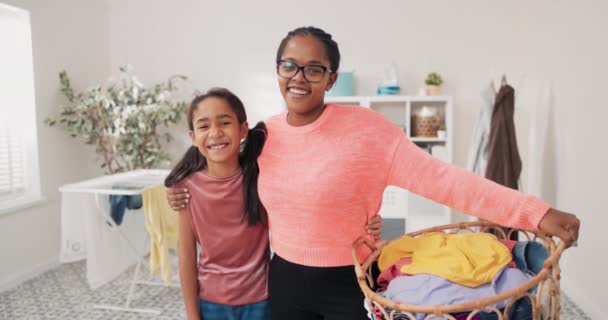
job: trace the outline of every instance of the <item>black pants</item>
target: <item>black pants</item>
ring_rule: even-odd
[[[270,264],[269,283],[269,298],[272,320],[362,320],[367,319],[366,312],[363,306],[364,296],[357,283],[353,266],[335,267],[312,267],[295,264],[285,260],[275,254]]]

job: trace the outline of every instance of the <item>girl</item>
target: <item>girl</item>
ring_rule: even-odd
[[[306,27],[290,31],[280,44],[276,58],[279,87],[287,106],[287,112],[270,118],[267,122],[269,134],[264,151],[258,160],[260,166],[259,187],[260,197],[268,213],[274,255],[271,262],[269,284],[272,319],[315,319],[338,320],[366,319],[362,294],[358,287],[352,265],[351,244],[361,235],[358,226],[376,214],[380,206],[384,189],[390,185],[398,186],[464,212],[514,228],[541,231],[558,236],[570,244],[577,239],[580,223],[576,216],[552,208],[542,200],[499,185],[458,167],[447,164],[429,155],[407,139],[402,130],[385,117],[369,109],[328,104],[324,104],[324,94],[336,82],[340,59],[338,45],[329,34],[318,28]],[[167,192],[170,205],[175,208],[185,203],[183,190],[172,189]],[[359,259],[364,259],[369,253],[363,247]]]
[[[249,131],[244,106],[237,96],[225,89],[217,88],[193,99],[188,114],[189,133],[193,144],[165,181],[165,186],[181,186],[189,189],[192,197],[188,207],[180,209],[179,220],[179,265],[181,285],[188,319],[223,320],[227,319],[248,320],[269,319],[267,280],[267,268],[269,260],[269,250],[266,212],[259,200],[257,192],[258,165],[257,158],[262,149],[266,134],[266,129],[262,121]],[[197,243],[202,245],[197,264]],[[243,150],[240,152],[243,139],[245,139]]]

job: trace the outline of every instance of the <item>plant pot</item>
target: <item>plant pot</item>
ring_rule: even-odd
[[[436,96],[439,95],[440,87],[436,85],[427,85],[427,91],[428,95],[432,96]]]
[[[447,135],[446,131],[444,130],[438,130],[437,133],[437,138],[441,139],[445,139]]]

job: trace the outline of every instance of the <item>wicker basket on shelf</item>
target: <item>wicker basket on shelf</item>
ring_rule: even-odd
[[[437,132],[441,125],[441,120],[440,116],[436,115],[432,115],[424,116],[414,114],[411,118],[412,124],[412,131],[413,137],[437,137]]]
[[[517,287],[494,296],[462,303],[449,305],[425,306],[405,304],[390,300],[373,291],[374,280],[371,275],[371,266],[379,257],[383,249],[389,242],[385,241],[374,243],[366,237],[359,238],[353,245],[352,254],[358,283],[365,296],[365,305],[368,310],[378,309],[382,316],[376,319],[388,320],[399,319],[417,319],[415,314],[427,314],[424,319],[429,320],[437,318],[457,320],[452,314],[464,312],[469,312],[467,320],[474,319],[475,314],[482,311],[495,313],[499,320],[508,320],[508,311],[515,302],[523,297],[527,297],[531,303],[533,319],[541,319],[540,302],[542,297],[547,295],[546,290],[549,290],[549,319],[558,320],[560,311],[560,269],[558,263],[565,246],[563,242],[557,242],[552,238],[538,232],[521,231],[528,240],[538,241],[544,245],[550,255],[544,262],[542,270],[529,280],[523,283]],[[416,237],[429,232],[461,233],[466,232],[484,232],[491,229],[496,231],[499,239],[509,239],[501,227],[493,223],[485,221],[477,221],[439,226],[410,233],[404,236]],[[360,262],[357,254],[358,248],[363,245],[367,246],[373,251],[365,261]],[[503,312],[490,305],[508,300]],[[528,290],[537,287],[536,293],[532,294]],[[518,232],[514,228],[511,232]]]

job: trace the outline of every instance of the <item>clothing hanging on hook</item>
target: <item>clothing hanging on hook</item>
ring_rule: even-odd
[[[491,121],[495,99],[497,92],[494,79],[491,79],[481,92],[482,103],[477,121],[475,125],[468,154],[467,169],[481,176],[485,176],[487,160],[487,148],[491,126]]]
[[[494,94],[498,94],[499,90],[508,84],[507,81],[506,76],[504,73],[501,77],[500,87],[498,89],[496,88],[494,80],[491,81],[491,86],[494,92]]]
[[[485,177],[497,183],[516,190],[518,189],[518,183],[522,168],[522,163],[518,149],[514,122],[515,100],[515,89],[506,83],[506,77],[503,77],[501,87],[495,99],[491,122],[489,138],[487,148],[487,159]],[[512,240],[518,240],[517,232],[513,232],[509,238]],[[510,229],[504,229],[507,235]]]

